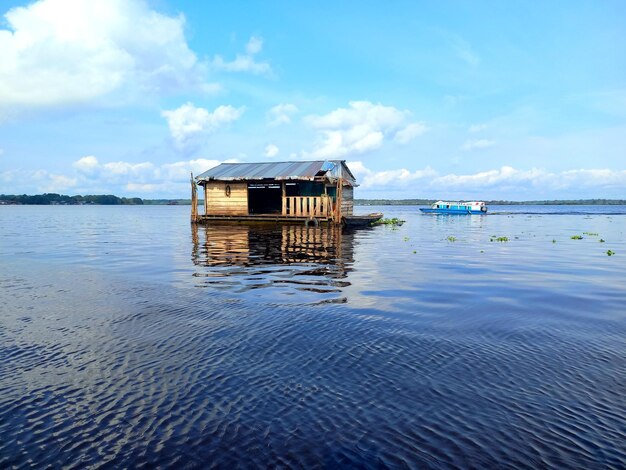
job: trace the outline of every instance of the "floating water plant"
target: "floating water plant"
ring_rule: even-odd
[[[611,256],[615,254],[615,252],[611,250],[607,250],[606,254],[609,256]]]
[[[447,240],[451,242],[455,242],[457,240],[456,237],[452,236],[449,236],[448,238],[447,236]]]
[[[554,239],[553,238],[552,243],[556,243],[556,240]]]
[[[508,237],[500,237],[492,236],[490,240],[491,242],[495,241],[500,242],[507,242],[509,241]]]
[[[405,236],[404,239],[405,242],[409,241],[409,237]]]
[[[590,232],[583,232],[584,235],[593,236],[598,236],[598,233]]]
[[[575,240],[579,240],[583,239],[583,237],[579,235],[575,235],[571,236],[571,239]]]
[[[402,225],[405,221],[397,218],[392,218],[390,219],[384,218],[370,224],[373,226],[380,225],[385,225],[398,226]]]
[[[606,241],[604,239],[600,239],[599,241],[600,243],[604,243]]]

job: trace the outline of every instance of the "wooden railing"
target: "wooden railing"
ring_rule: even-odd
[[[282,216],[308,217],[330,217],[332,213],[332,199],[327,196],[323,195],[315,197],[288,196],[283,198]]]

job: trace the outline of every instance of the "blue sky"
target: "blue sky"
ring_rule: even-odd
[[[188,172],[199,173],[222,161],[277,161],[311,159],[345,159],[360,181],[355,197],[502,199],[626,198],[626,3],[621,1],[479,2],[367,2],[221,2],[106,0],[42,0],[33,3],[0,0],[0,193],[112,194],[147,198],[188,197]]]

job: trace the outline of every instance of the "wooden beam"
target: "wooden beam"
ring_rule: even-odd
[[[283,216],[287,215],[287,211],[286,202],[287,204],[286,195],[286,184],[284,181],[281,183],[282,191],[282,214]]]
[[[198,219],[197,196],[197,188],[193,176],[192,172],[190,177],[191,187],[191,222],[196,223]]]
[[[336,215],[337,219],[336,220],[337,223],[341,223],[342,213],[342,206],[341,208],[342,203],[343,187],[343,182],[342,178],[339,178],[337,184],[337,189],[336,204],[337,208]]]

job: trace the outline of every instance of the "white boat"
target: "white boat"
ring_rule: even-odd
[[[430,208],[421,208],[420,210],[425,213],[444,214],[487,214],[487,207],[484,202],[480,201],[458,202],[442,201],[438,201],[433,203]]]

